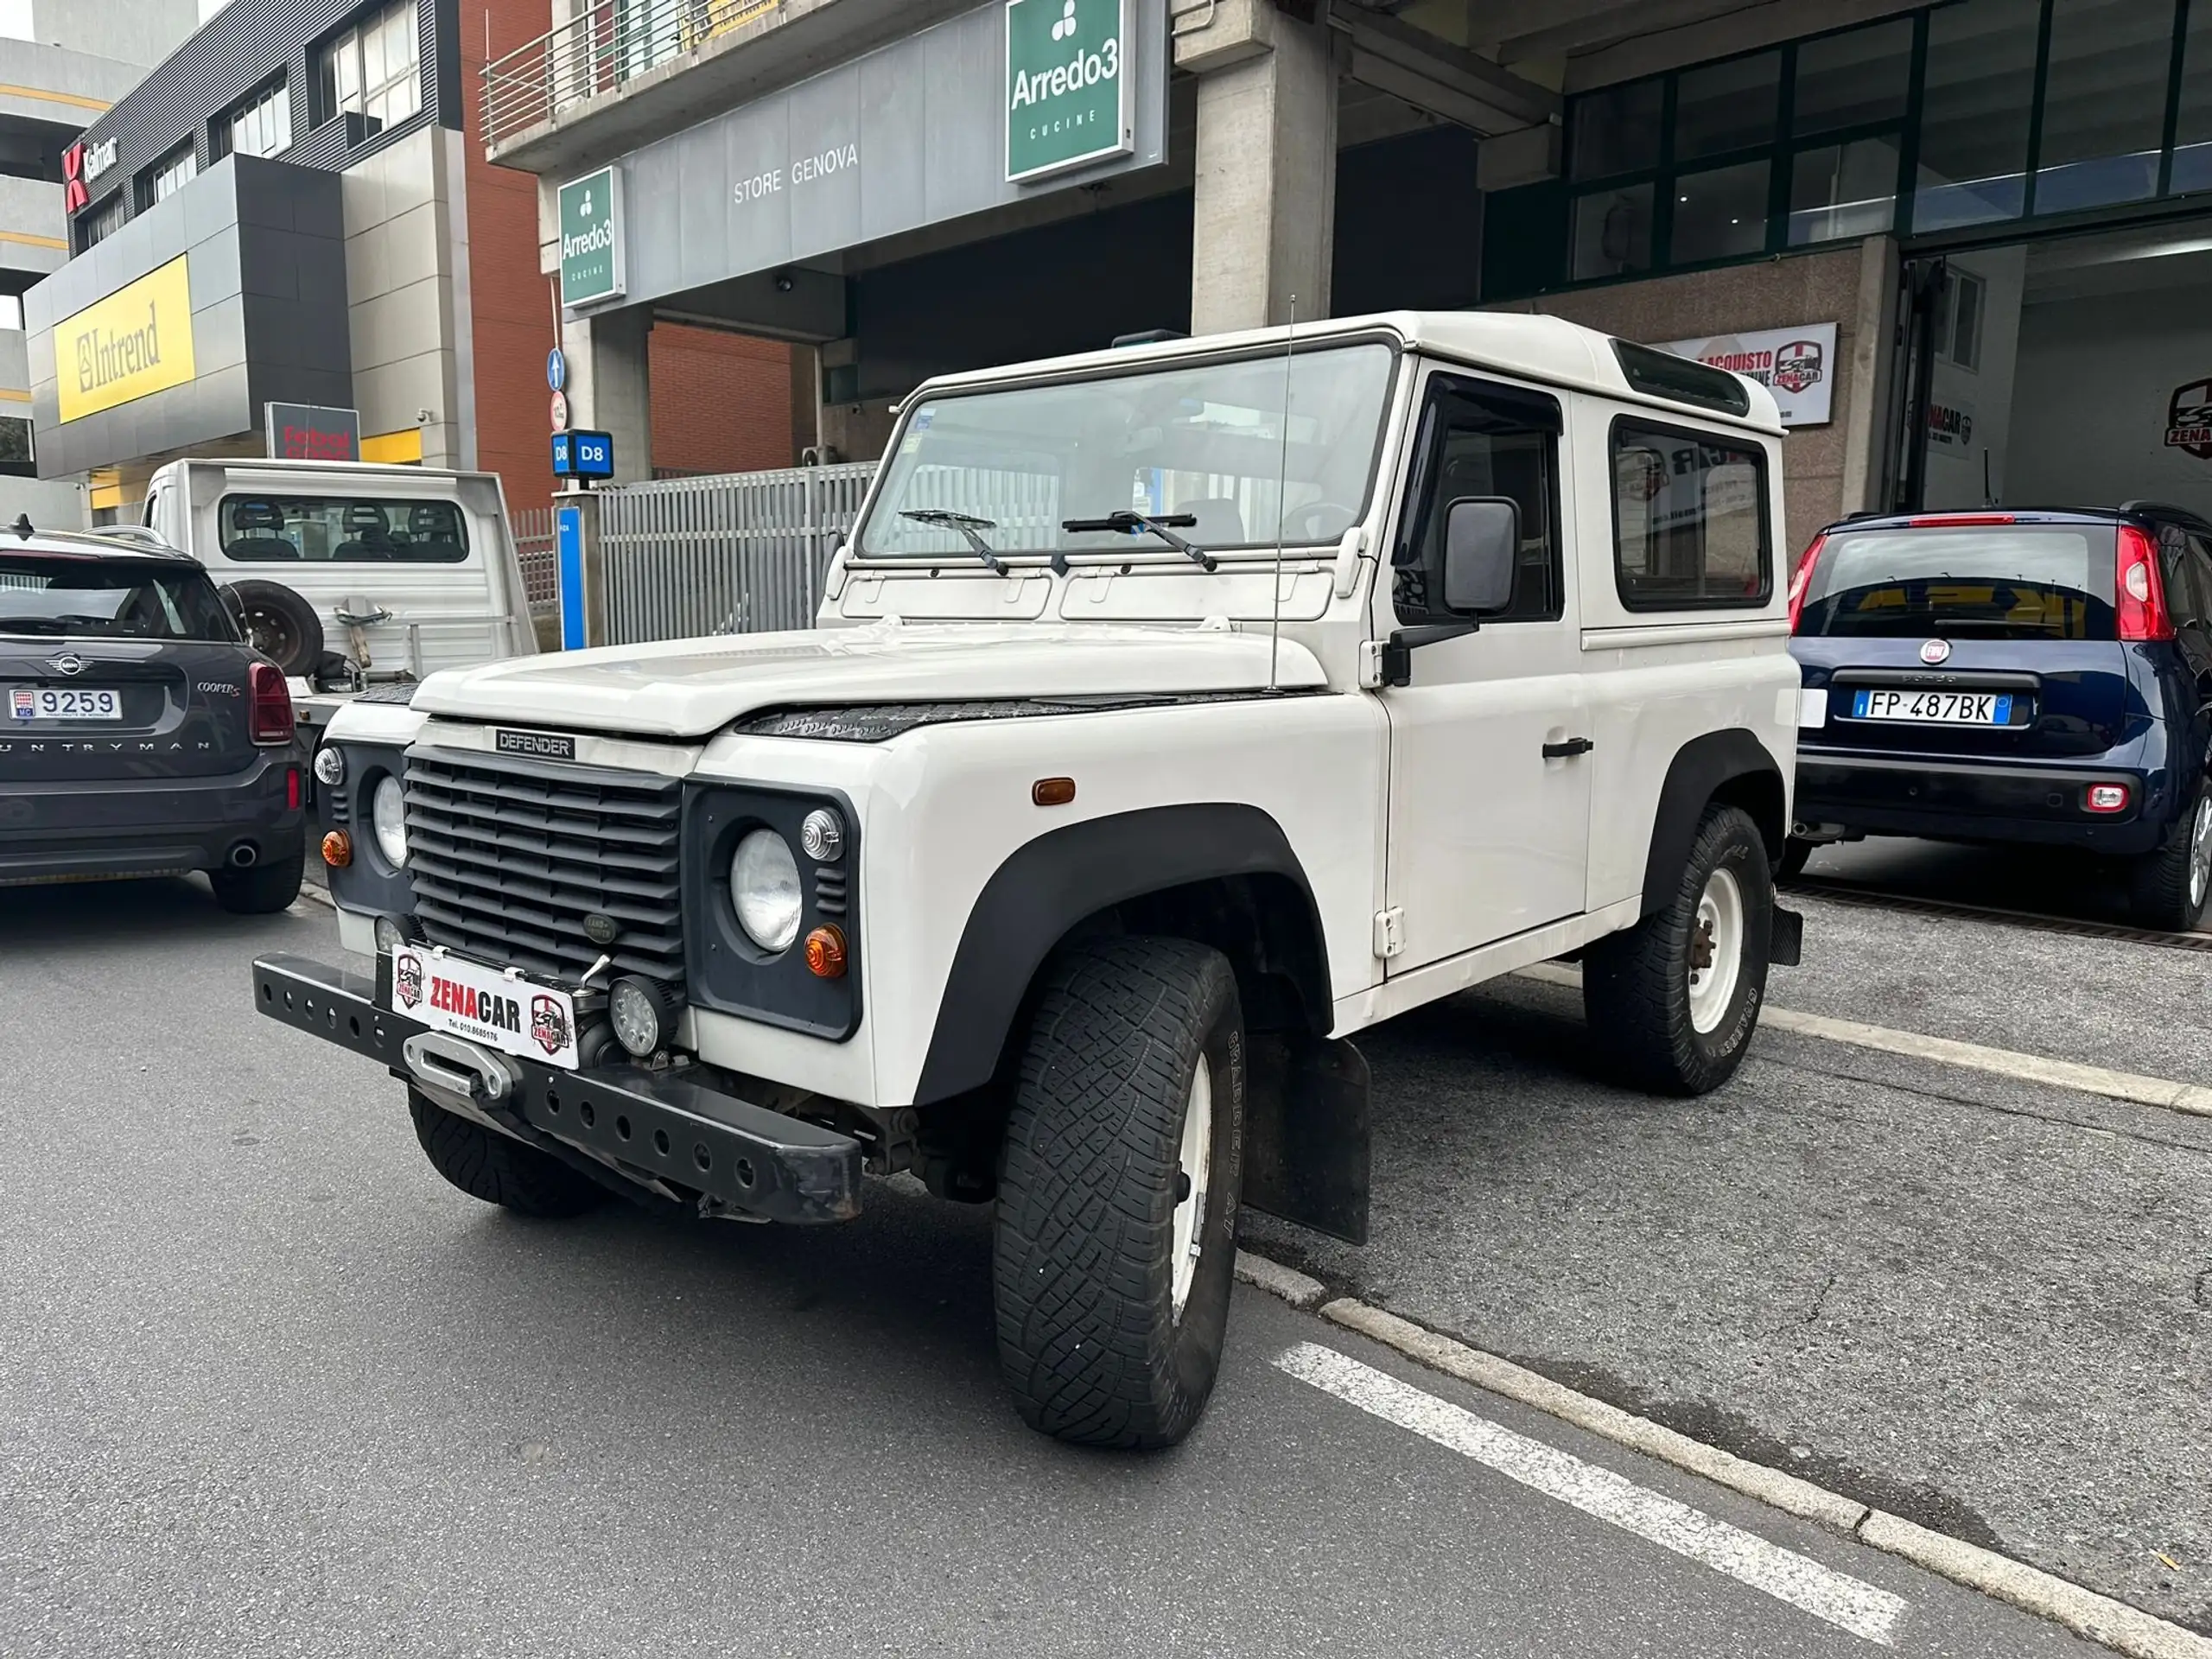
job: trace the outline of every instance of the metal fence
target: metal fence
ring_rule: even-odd
[[[487,147],[543,124],[570,105],[613,91],[660,64],[779,10],[784,0],[595,0],[546,34],[486,65],[482,72],[482,140]]]
[[[600,500],[600,534],[607,575],[609,638],[616,645],[707,635],[809,628],[812,624],[829,564],[842,537],[852,526],[875,466],[872,462],[659,480],[603,490]]]
[[[512,513],[512,527],[520,559],[526,595],[532,616],[554,613],[558,609],[558,577],[553,508],[522,509]]]

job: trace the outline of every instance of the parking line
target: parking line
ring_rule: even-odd
[[[2212,1088],[1798,1011],[1768,1003],[1760,1012],[1760,1022],[1766,1027],[1841,1043],[2200,1116],[2212,1117]],[[1519,970],[1518,977],[1580,990],[1580,969],[1556,963],[1541,963]]]
[[[1842,1573],[1550,1446],[1516,1433],[1332,1348],[1299,1342],[1275,1358],[1279,1370],[1383,1420],[1490,1467],[1516,1483],[1704,1565],[1871,1643],[1894,1646],[1897,1627],[1910,1605],[1901,1598]]]

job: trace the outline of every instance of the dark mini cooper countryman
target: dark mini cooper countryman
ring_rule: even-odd
[[[281,911],[297,897],[303,866],[302,758],[283,675],[248,645],[214,586],[196,560],[145,538],[38,532],[21,524],[0,536],[0,885],[206,872],[222,907],[242,913]]]
[[[2212,900],[2212,524],[2181,508],[2133,502],[2115,510],[1964,512],[1861,518],[1831,526],[1806,552],[1791,588],[1792,647],[1803,675],[1795,835],[1783,868],[1788,874],[1817,842],[1879,835],[2072,847],[2122,861],[2136,918],[2148,926],[2182,931],[2203,925]]]

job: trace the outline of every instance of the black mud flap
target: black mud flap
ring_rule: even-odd
[[[1256,1209],[1356,1244],[1365,1244],[1369,1232],[1371,1087],[1369,1065],[1353,1043],[1290,1033],[1255,1033],[1249,1043],[1243,1202]]]
[[[1769,961],[1770,965],[1797,968],[1801,963],[1804,920],[1802,914],[1777,905],[1773,907]]]

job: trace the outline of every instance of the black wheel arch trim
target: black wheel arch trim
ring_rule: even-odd
[[[1779,858],[1788,830],[1787,812],[1788,792],[1781,766],[1758,736],[1747,728],[1732,728],[1705,734],[1683,745],[1672,760],[1659,796],[1643,878],[1641,913],[1648,917],[1671,903],[1679,874],[1685,865],[1706,807],[1731,783],[1739,779],[1771,779],[1781,810],[1779,823],[1760,824],[1771,857]]]
[[[1243,804],[1206,803],[1171,805],[1108,815],[1048,830],[1010,853],[981,891],[969,915],[946,981],[912,1103],[922,1106],[987,1085],[997,1071],[1005,1042],[1039,967],[1073,928],[1100,912],[1152,894],[1230,877],[1279,877],[1295,887],[1313,947],[1312,960],[1286,965],[1304,1001],[1306,1016],[1325,1033],[1332,1014],[1325,934],[1306,874],[1276,819],[1259,808]]]

